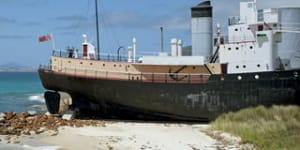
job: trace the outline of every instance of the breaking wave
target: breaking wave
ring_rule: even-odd
[[[35,95],[32,95],[28,97],[28,99],[29,101],[33,101],[37,102],[44,103],[45,101],[43,94],[39,94]]]

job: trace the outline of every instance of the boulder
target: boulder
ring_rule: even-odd
[[[5,118],[6,116],[6,114],[4,113],[0,113],[0,117],[1,117]]]
[[[36,111],[28,111],[28,113],[30,116],[34,116],[38,114],[37,113]]]
[[[13,112],[5,112],[5,116],[7,120],[8,120],[12,119],[15,115],[15,113]]]

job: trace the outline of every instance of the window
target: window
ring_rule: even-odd
[[[243,64],[243,68],[246,68],[248,66],[244,65]]]
[[[262,66],[259,64],[256,66],[259,68]]]
[[[231,51],[231,47],[228,47],[228,51]]]
[[[239,69],[239,66],[237,64],[236,69]]]
[[[93,63],[90,63],[90,65],[93,65]]]
[[[251,49],[253,49],[253,46],[248,47]]]
[[[258,27],[258,31],[263,31],[264,30],[264,26],[263,25],[259,25]]]
[[[80,64],[83,64],[83,62],[80,62]]]
[[[236,50],[239,50],[239,47],[236,47]]]
[[[103,64],[103,67],[105,67],[105,64]]]
[[[236,31],[238,31],[237,27],[235,30]]]

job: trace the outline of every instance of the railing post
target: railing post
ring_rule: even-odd
[[[167,83],[167,73],[165,73],[165,83]]]
[[[154,73],[152,73],[152,84],[154,81]]]

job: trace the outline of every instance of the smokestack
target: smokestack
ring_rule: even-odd
[[[212,49],[213,41],[212,19],[212,7],[210,1],[206,1],[201,3],[196,6],[191,8],[192,23],[192,55],[195,56],[204,56],[206,60],[206,62],[210,58]]]

